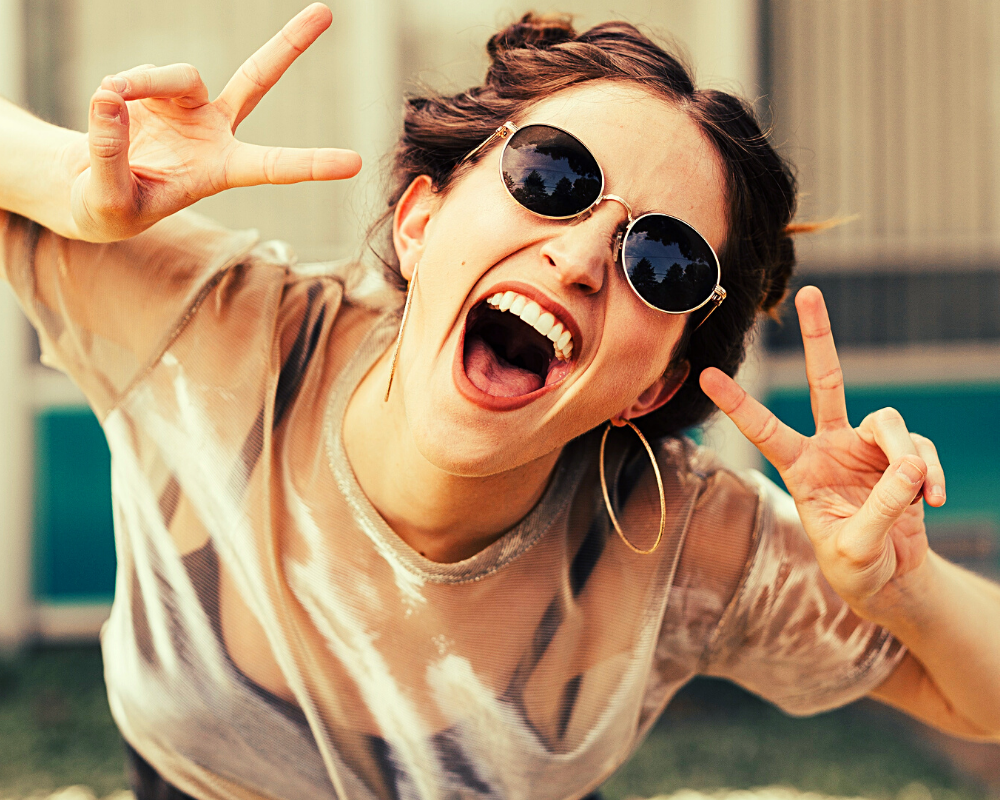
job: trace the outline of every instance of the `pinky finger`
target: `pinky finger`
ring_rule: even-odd
[[[945,482],[945,476],[936,447],[931,440],[918,434],[910,434],[919,456],[923,459],[927,466],[927,474],[923,489],[923,497],[930,505],[938,507],[944,504],[946,499]]]
[[[332,148],[293,148],[271,147],[239,143],[230,155],[226,165],[225,180],[227,187],[251,186],[265,184],[288,184],[309,181],[323,181],[350,178],[357,174],[361,167],[361,158],[355,151]]]

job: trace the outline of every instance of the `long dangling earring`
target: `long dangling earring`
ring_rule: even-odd
[[[599,461],[600,465],[600,477],[603,495],[609,516],[618,534],[627,547],[637,554],[646,555],[653,553],[660,544],[665,526],[666,516],[665,497],[661,475],[653,450],[647,440],[635,425],[630,420],[621,420],[636,433],[646,450],[652,464],[658,488],[660,504],[660,524],[657,537],[651,548],[644,550],[636,547],[625,536],[613,510],[606,481],[605,470],[605,446],[608,435],[613,426],[611,421],[608,422],[601,440]]]
[[[409,284],[400,325],[391,361],[390,372],[388,383],[384,399],[384,403],[388,401],[389,396],[394,375],[404,329],[417,277],[417,270],[420,262],[416,262],[413,271]]]

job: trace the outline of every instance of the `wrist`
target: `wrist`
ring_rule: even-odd
[[[893,578],[878,592],[855,609],[860,615],[890,630],[900,638],[905,640],[929,623],[929,615],[938,605],[935,598],[939,597],[942,559],[932,551],[928,551],[926,556],[917,567],[902,575]]]
[[[52,224],[47,226],[55,232],[68,238],[75,239],[84,238],[73,215],[73,203],[72,198],[74,185],[81,174],[90,167],[89,148],[87,135],[73,131],[59,131],[66,135],[57,137],[53,144],[55,155],[52,166],[53,174],[51,180],[55,202],[51,210],[53,215]]]
[[[0,173],[0,208],[22,215],[62,235],[75,238],[76,226],[73,220],[70,199],[74,180],[89,166],[87,135],[47,123],[4,101],[0,106]]]

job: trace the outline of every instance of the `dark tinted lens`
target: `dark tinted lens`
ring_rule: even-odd
[[[634,289],[650,304],[660,309],[676,313],[688,311],[702,304],[711,294],[717,283],[718,271],[713,252],[705,240],[686,223],[663,214],[649,214],[638,219],[631,229],[625,242],[622,257],[624,268]]]
[[[518,130],[508,141],[501,164],[503,179],[510,193],[518,202],[535,213],[550,217],[569,217],[580,213],[590,207],[600,195],[602,184],[600,169],[593,157],[583,144],[569,134],[549,126],[533,125]]]

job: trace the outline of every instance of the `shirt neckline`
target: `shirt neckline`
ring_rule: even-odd
[[[499,570],[533,546],[553,525],[575,495],[587,464],[586,445],[580,438],[568,443],[559,458],[548,486],[539,501],[525,517],[496,541],[469,558],[453,563],[435,562],[421,555],[395,533],[373,506],[358,483],[344,446],[342,430],[348,402],[364,376],[396,336],[397,315],[387,312],[375,322],[332,386],[332,400],[328,403],[324,428],[328,460],[336,482],[358,526],[372,541],[380,555],[421,580],[438,583],[460,583],[482,579]]]

